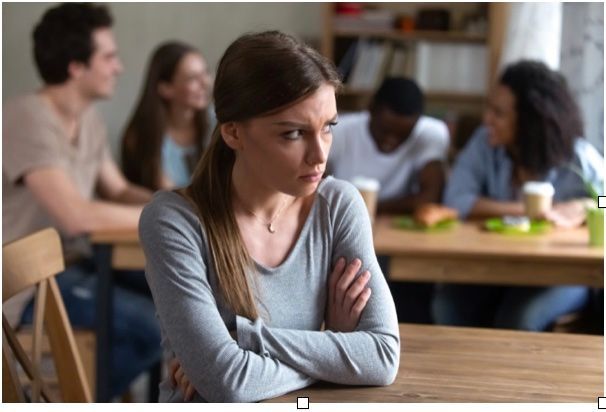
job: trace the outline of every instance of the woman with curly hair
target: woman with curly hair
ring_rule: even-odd
[[[553,208],[544,216],[557,226],[572,227],[581,225],[585,218],[585,198],[589,197],[586,186],[578,171],[597,189],[601,190],[603,179],[603,158],[583,136],[583,128],[579,110],[562,75],[535,61],[521,61],[507,67],[491,94],[484,119],[485,125],[477,130],[457,159],[445,191],[444,201],[448,206],[456,208],[462,218],[478,218],[510,216],[521,216],[525,214],[520,191],[526,181],[549,181],[555,189]],[[489,326],[529,330],[545,330],[560,316],[582,308],[587,302],[589,295],[588,289],[582,286],[534,287],[503,287],[443,285],[438,289],[433,305],[433,313],[437,323],[454,325]]]

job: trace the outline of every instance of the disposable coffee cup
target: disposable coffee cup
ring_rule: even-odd
[[[370,219],[371,223],[374,224],[375,217],[377,204],[378,194],[380,188],[380,184],[378,180],[361,176],[355,176],[351,181],[354,186],[358,189],[361,194],[366,206]]]
[[[530,219],[543,219],[552,206],[552,202],[555,191],[553,185],[548,182],[539,182],[531,181],[525,183],[522,188],[524,201],[525,213]]]

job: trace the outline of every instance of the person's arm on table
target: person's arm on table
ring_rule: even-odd
[[[136,227],[141,211],[141,207],[130,206],[101,201],[85,199],[78,191],[72,179],[64,170],[59,167],[50,166],[31,170],[24,175],[24,182],[35,198],[45,209],[62,230],[69,235],[74,236],[89,233],[96,230],[126,227]]]
[[[444,205],[457,209],[461,219],[491,217],[509,215],[519,216],[524,214],[524,207],[522,202],[506,202],[492,199],[483,195],[484,187],[486,183],[486,168],[490,166],[485,163],[489,161],[485,152],[485,144],[482,130],[478,129],[457,158],[444,193]]]
[[[418,207],[424,204],[433,203],[440,203],[443,189],[445,184],[445,174],[443,161],[437,160],[432,160],[423,167],[418,174],[419,192],[411,195],[386,200],[378,203],[377,212],[380,214],[396,214],[411,213]]]
[[[475,202],[468,216],[470,218],[483,218],[505,216],[507,215],[512,216],[521,216],[525,215],[524,203],[520,202],[510,202],[500,201],[484,197],[478,197]]]
[[[136,204],[141,205],[147,203],[151,198],[153,192],[143,187],[128,182],[115,163],[109,156],[105,156],[104,160],[102,161],[98,178],[97,187],[99,193],[101,197],[109,201],[126,204]]]

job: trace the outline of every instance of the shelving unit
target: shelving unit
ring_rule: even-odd
[[[386,43],[389,48],[406,48],[415,59],[420,43],[427,49],[438,46],[446,49],[451,46],[465,49],[466,45],[480,46],[484,45],[485,49],[478,47],[487,60],[481,63],[487,68],[481,85],[474,84],[476,91],[466,92],[459,83],[458,90],[437,89],[430,87],[425,88],[428,112],[444,112],[480,115],[485,102],[485,93],[495,76],[509,6],[505,3],[360,3],[363,7],[383,11],[388,10],[395,15],[416,16],[420,9],[444,9],[449,11],[451,19],[449,31],[423,30],[378,29],[363,27],[355,28],[355,20],[345,28],[337,24],[336,3],[326,3],[325,8],[325,27],[321,45],[323,53],[338,65],[353,44],[359,40],[369,41],[382,44]],[[353,88],[346,83],[338,99],[339,109],[344,111],[366,109],[374,90],[373,88]],[[471,14],[484,17],[486,22],[486,31],[477,33],[465,31],[462,22]],[[416,67],[403,74],[419,80],[424,76],[424,82],[428,84],[427,73],[415,73]]]

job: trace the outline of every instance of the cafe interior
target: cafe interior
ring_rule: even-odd
[[[89,225],[81,225],[78,213],[49,212],[48,224],[17,232],[33,201],[41,211],[55,204],[35,182],[37,166],[21,166],[29,161],[26,134],[13,132],[16,125],[30,131],[30,122],[13,108],[14,98],[48,89],[35,66],[33,29],[55,3],[2,3],[3,102],[3,402],[159,402],[175,399],[242,402],[319,403],[581,403],[593,410],[604,391],[604,160],[604,104],[603,3],[383,2],[353,3],[115,3],[107,3],[116,50],[113,91],[92,102],[105,132],[108,157],[114,161],[115,174],[152,192],[186,187],[215,130],[223,131],[215,111],[213,84],[221,57],[236,38],[251,31],[280,30],[307,44],[335,65],[342,83],[335,96],[339,120],[332,128],[332,142],[325,175],[351,182],[364,203],[378,269],[373,274],[388,286],[397,318],[399,339],[395,378],[383,384],[352,384],[312,376],[306,384],[279,385],[250,396],[205,396],[203,372],[174,363],[165,343],[175,339],[169,326],[147,325],[162,320],[157,283],[146,285],[151,255],[136,225],[143,206],[114,206],[125,218],[92,225],[93,214],[110,204],[101,200],[103,183],[88,195]],[[179,73],[159,82],[157,91],[168,110],[161,123],[154,117],[138,123],[156,59],[168,43],[184,48],[192,66],[203,64],[199,85],[207,101],[196,109],[203,113],[207,134],[200,145],[174,127],[172,116],[189,101],[177,99]],[[74,258],[69,254],[73,237],[87,246],[89,279],[94,279],[94,290],[72,288],[76,297],[89,296],[90,317],[83,321],[59,279],[69,273]],[[251,355],[294,368],[307,356],[312,364],[322,347],[307,343],[285,355],[272,353],[278,335],[259,334],[260,347]],[[519,142],[528,136],[556,134],[578,123],[570,161],[555,161],[567,139],[533,144]],[[281,209],[265,219],[243,206],[267,237],[279,233]],[[155,166],[148,157],[153,138],[133,143],[130,136],[159,127]],[[229,371],[225,391],[238,387],[238,376],[257,373],[251,370]],[[162,178],[147,180],[147,171],[162,163]],[[366,332],[332,332],[326,320],[316,333],[343,335]],[[29,318],[16,309],[18,300],[29,304]],[[79,183],[78,172],[68,168],[65,179]],[[369,345],[354,352],[362,358],[376,349]],[[208,350],[192,340],[186,347],[192,352]],[[154,361],[143,360],[143,353],[154,353]],[[130,344],[135,356],[120,351]],[[240,353],[247,353],[235,334]]]

